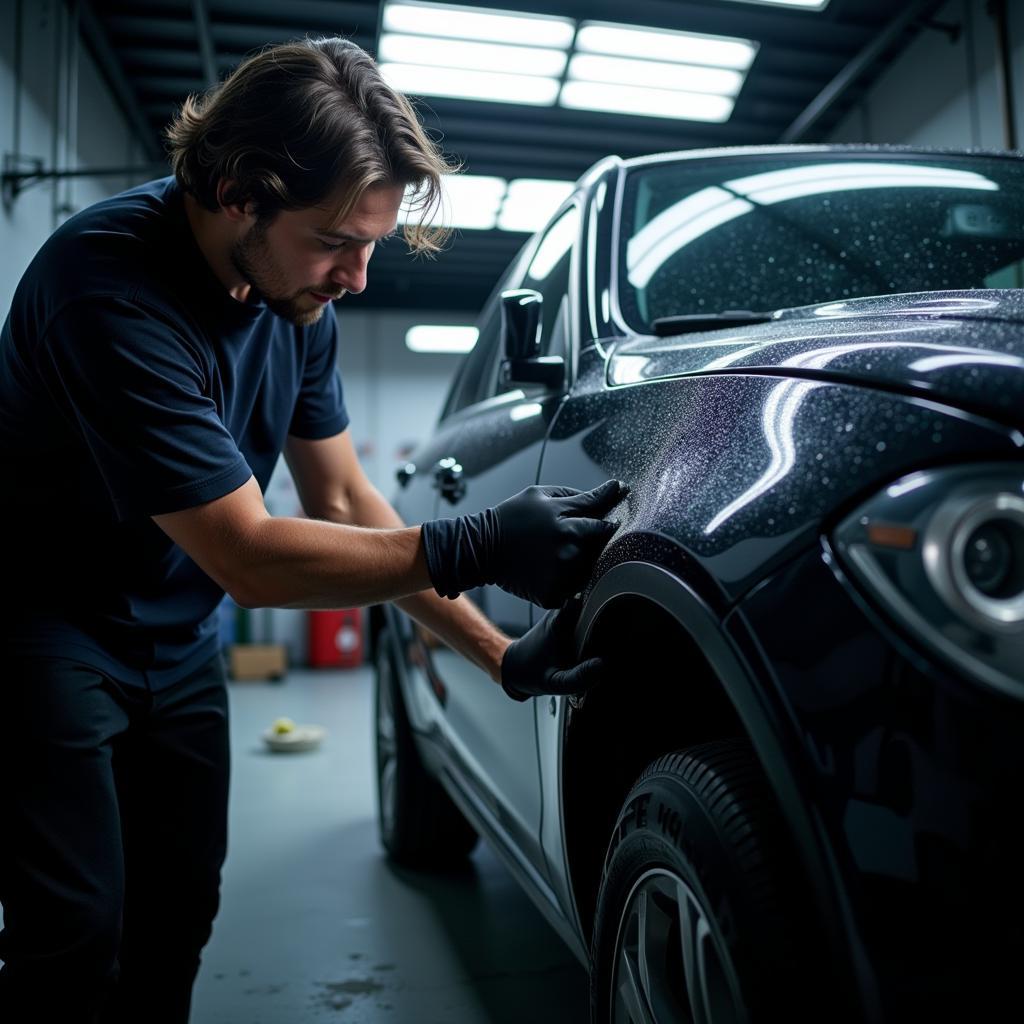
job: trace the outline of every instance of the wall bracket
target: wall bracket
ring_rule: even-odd
[[[0,173],[0,191],[5,209],[9,211],[20,194],[27,189],[46,181],[80,177],[84,178],[116,176],[144,178],[167,173],[168,168],[161,164],[68,170],[51,169],[45,168],[42,158],[25,156],[20,154],[5,153],[3,159],[3,169]]]
[[[928,19],[921,22],[921,26],[944,34],[948,37],[951,45],[955,45],[959,40],[963,31],[963,27],[961,23],[946,22],[933,19]]]

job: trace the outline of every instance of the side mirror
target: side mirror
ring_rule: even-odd
[[[565,377],[565,360],[561,357],[540,356],[540,334],[543,297],[539,292],[529,289],[515,289],[501,293],[502,311],[502,340],[504,359],[501,370],[503,384],[522,383],[539,383],[551,388],[562,387]]]
[[[505,358],[513,362],[540,357],[540,333],[543,298],[539,292],[529,289],[516,289],[503,292],[501,296],[503,331],[503,349]]]

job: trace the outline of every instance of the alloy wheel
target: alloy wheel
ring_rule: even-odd
[[[624,905],[616,940],[611,998],[612,1024],[737,1024],[746,1020],[737,974],[709,913],[691,887],[675,873],[662,867],[647,871],[635,882]]]

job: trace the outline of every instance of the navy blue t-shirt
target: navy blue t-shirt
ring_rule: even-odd
[[[224,593],[149,517],[204,504],[235,490],[252,477],[265,489],[288,434],[309,440],[334,436],[348,425],[337,366],[337,324],[330,308],[314,326],[297,327],[259,303],[236,302],[212,273],[193,238],[178,185],[170,178],[154,181],[91,206],[62,225],[39,251],[19,284],[0,337],[0,525],[5,542],[0,635],[8,649],[72,658],[100,668],[122,682],[163,689],[217,652],[216,609]]]

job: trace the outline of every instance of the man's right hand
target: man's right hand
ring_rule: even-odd
[[[619,481],[610,480],[590,491],[582,492],[566,487],[533,486],[492,508],[475,515],[425,523],[422,528],[424,550],[432,582],[440,595],[453,598],[463,591],[491,583],[545,608],[555,608],[584,588],[595,561],[618,526],[601,518],[626,496],[628,488]]]
[[[583,693],[604,680],[609,671],[604,659],[596,655],[582,661],[576,648],[575,631],[582,608],[581,598],[571,598],[561,609],[549,611],[522,637],[513,641],[504,654],[501,667],[501,685],[507,695],[517,702],[543,695],[574,695]]]

